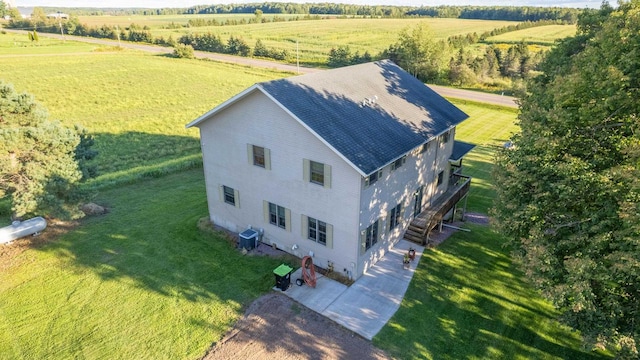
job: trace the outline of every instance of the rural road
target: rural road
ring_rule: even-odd
[[[197,58],[201,58],[256,67],[272,69],[300,74],[322,71],[322,69],[312,68],[280,63],[267,60],[198,51],[193,52]],[[428,85],[435,91],[443,97],[455,98],[477,102],[509,107],[517,108],[516,99],[513,97],[480,92],[440,86],[436,85]],[[115,40],[93,38],[68,35],[62,36],[62,35],[46,33],[39,33],[39,36],[43,36],[63,40],[62,39],[111,46],[120,46],[126,48],[133,49],[160,54],[169,54],[173,53],[173,48],[154,45],[142,44],[123,41],[119,42]],[[19,30],[3,29],[8,32],[27,34],[27,32]]]

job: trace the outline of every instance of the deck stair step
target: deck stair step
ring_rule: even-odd
[[[471,177],[460,175],[456,175],[456,181],[448,190],[437,199],[426,209],[416,216],[411,222],[404,234],[404,239],[418,243],[425,246],[430,232],[458,202],[468,193],[470,185]]]

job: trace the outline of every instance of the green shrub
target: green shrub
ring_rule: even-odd
[[[174,50],[173,55],[178,58],[184,58],[191,59],[195,58],[194,51],[193,47],[190,45],[180,44],[182,43],[178,43],[174,46]]]

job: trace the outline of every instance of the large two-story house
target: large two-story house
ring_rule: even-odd
[[[428,218],[422,230],[409,226],[418,215],[433,208],[434,202],[451,203],[453,199],[448,192],[454,165],[470,147],[454,141],[456,126],[469,116],[389,60],[379,61],[255,84],[186,125],[200,129],[208,205],[211,219],[215,224],[239,233],[250,226],[263,232],[261,241],[298,256],[312,255],[317,266],[332,268],[356,279],[407,233],[423,242],[427,230],[434,225]]]

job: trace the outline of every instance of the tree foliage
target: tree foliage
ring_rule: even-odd
[[[14,217],[22,217],[35,214],[53,216],[63,218],[76,218],[82,216],[78,206],[86,194],[76,188],[81,179],[96,175],[95,167],[90,166],[88,162],[98,154],[90,148],[93,144],[93,138],[80,128],[68,128],[55,121],[50,121],[46,111],[31,95],[24,93],[17,93],[11,85],[0,82],[0,197],[10,196]]]
[[[406,28],[401,31],[397,43],[392,45],[383,53],[383,57],[388,57],[404,69],[415,76],[424,81],[428,81],[432,82],[441,78],[445,73],[449,61],[450,51],[446,41],[436,41],[433,33],[430,28],[423,24],[419,24],[412,28]]]
[[[527,275],[562,312],[566,323],[582,332],[587,344],[605,346],[619,350],[619,358],[638,358],[637,345],[640,338],[640,124],[640,0],[620,4],[617,10],[605,5],[598,11],[586,13],[580,17],[577,36],[560,42],[541,65],[543,74],[528,83],[529,94],[523,98],[519,117],[521,132],[513,138],[514,148],[499,152],[495,174],[498,194],[493,213],[498,229],[512,239],[515,253]]]

